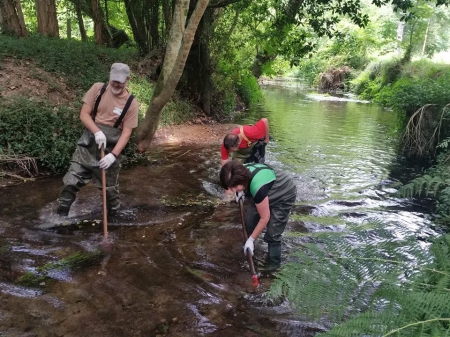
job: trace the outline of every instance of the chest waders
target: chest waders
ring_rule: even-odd
[[[274,271],[280,267],[281,261],[281,244],[282,236],[289,218],[290,211],[295,202],[297,191],[295,186],[290,176],[284,172],[272,170],[268,165],[255,164],[246,164],[245,166],[252,172],[249,189],[252,195],[256,194],[260,187],[273,181],[273,184],[268,194],[270,213],[270,218],[266,228],[263,240],[268,243],[267,267],[263,270],[269,272]],[[251,235],[259,221],[260,217],[253,199],[250,199],[248,208],[246,214],[246,227],[248,235]],[[272,171],[275,175],[275,181],[273,178]]]
[[[232,160],[236,160],[242,163],[265,163],[265,145],[264,139],[258,140],[254,142],[250,142],[250,140],[245,136],[243,129],[243,125],[240,128],[240,134],[247,143],[248,148],[240,149],[236,151],[231,153]]]
[[[63,178],[64,186],[58,200],[59,203],[58,214],[63,215],[67,215],[72,204],[75,200],[77,192],[91,180],[97,188],[102,189],[101,178],[101,169],[99,168],[100,152],[94,136],[86,127],[76,145],[76,148],[71,160],[70,168]],[[118,177],[124,155],[120,154],[112,165],[106,170],[106,191],[108,212],[112,212],[118,210],[120,204],[118,182]],[[130,95],[121,114],[113,126],[109,126],[96,123],[97,127],[105,134],[107,141],[105,151],[106,154],[111,152],[122,134],[122,130],[118,128],[130,106],[134,96]],[[107,84],[104,84],[99,93],[95,101],[92,117],[94,121],[96,116],[101,97],[106,90]]]

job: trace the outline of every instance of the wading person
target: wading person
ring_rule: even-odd
[[[281,259],[281,244],[282,234],[286,226],[291,209],[295,202],[297,192],[296,187],[287,173],[274,169],[264,164],[253,163],[249,164],[243,164],[233,160],[228,162],[222,166],[220,173],[220,180],[222,187],[236,193],[243,192],[249,201],[249,205],[246,211],[245,222],[248,239],[244,246],[244,254],[249,250],[252,256],[254,249],[254,240],[266,229],[263,240],[268,243],[268,264],[264,271],[274,271],[280,267]]]
[[[62,216],[67,216],[78,191],[92,179],[95,186],[101,189],[101,170],[106,170],[106,192],[108,213],[115,213],[120,206],[118,183],[118,177],[123,157],[121,153],[130,139],[132,131],[138,124],[138,103],[126,88],[130,77],[130,69],[125,63],[115,63],[111,65],[109,83],[96,83],[88,90],[83,99],[83,103],[80,113],[80,119],[86,128],[77,143],[76,148],[71,160],[70,168],[63,178],[64,186],[58,199],[59,205],[57,213]],[[105,157],[100,160],[102,146],[105,150]]]
[[[259,163],[264,163],[265,159],[265,147],[269,141],[269,127],[267,118],[263,118],[253,125],[246,125],[235,128],[232,132],[226,135],[221,145],[221,152],[222,166],[227,162],[230,156],[235,160],[237,160],[243,163],[250,163],[254,162]]]

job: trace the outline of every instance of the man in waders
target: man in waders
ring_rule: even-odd
[[[62,216],[67,216],[71,206],[75,200],[77,192],[91,180],[98,188],[102,189],[101,178],[101,170],[106,170],[106,192],[108,213],[114,213],[119,209],[120,203],[118,185],[118,177],[123,157],[121,153],[130,139],[132,131],[138,124],[138,103],[126,88],[128,82],[130,78],[130,69],[125,63],[115,63],[111,66],[109,83],[95,83],[84,96],[83,103],[80,113],[80,119],[86,128],[77,143],[76,149],[71,160],[71,165],[63,180],[64,186],[58,199],[59,205],[57,213]],[[106,155],[100,160],[100,150],[103,146]]]
[[[233,160],[228,162],[222,166],[220,173],[220,180],[222,187],[236,193],[243,192],[249,201],[249,205],[246,211],[245,222],[248,239],[244,246],[244,255],[249,250],[252,256],[254,249],[254,241],[261,233],[265,228],[264,241],[268,243],[268,265],[264,270],[268,272],[274,271],[280,267],[281,259],[281,238],[289,217],[289,214],[295,202],[297,192],[296,187],[287,173],[273,169],[265,164],[252,163],[248,164],[243,164]]]
[[[255,162],[260,163],[264,163],[265,159],[265,147],[269,141],[269,127],[267,118],[263,118],[254,125],[246,125],[237,127],[230,133],[225,136],[221,146],[221,152],[222,166],[226,163],[231,155],[232,159],[237,160],[243,163],[250,163]]]

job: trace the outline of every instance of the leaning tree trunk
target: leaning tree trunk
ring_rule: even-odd
[[[187,26],[183,34],[183,30],[175,31],[180,25],[176,24],[175,13],[168,46],[172,47],[172,37],[177,36],[182,33],[182,42],[178,50],[174,49],[172,52],[178,54],[168,77],[164,75],[164,70],[160,75],[156,87],[161,89],[154,91],[151,102],[145,116],[144,120],[137,130],[138,134],[139,148],[140,152],[146,150],[148,144],[153,138],[158,126],[162,111],[165,106],[169,101],[173,94],[181,76],[199,23],[210,0],[198,0],[196,7],[190,18]],[[181,9],[183,4],[186,0],[177,0],[174,13],[177,9]],[[188,10],[181,12],[181,16],[186,17]],[[165,59],[163,69],[169,60]],[[175,43],[177,46],[178,42],[175,38]],[[161,81],[165,85],[160,85]]]
[[[41,35],[53,37],[59,37],[59,30],[57,17],[56,10],[56,4],[55,0],[36,0],[36,7],[38,26],[38,31]]]
[[[98,0],[91,0],[92,9],[93,13],[94,28],[95,42],[98,45],[103,45],[107,46],[112,47],[112,38],[106,23]]]
[[[79,29],[82,41],[85,42],[87,42],[87,36],[84,24],[82,13],[82,8],[80,2],[80,0],[75,0],[74,2],[75,8],[78,24]]]
[[[21,5],[19,0],[0,0],[0,24],[4,33],[8,35],[12,35],[20,37],[24,37],[28,35],[28,32],[26,28],[22,11]]]

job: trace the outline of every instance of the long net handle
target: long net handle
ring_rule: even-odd
[[[245,218],[244,214],[243,201],[241,197],[239,200],[239,204],[241,216],[242,229],[243,231],[244,240],[247,241],[248,237],[245,227]],[[256,271],[255,270],[252,256],[250,252],[248,250],[247,253],[247,258],[250,268],[252,274],[255,275],[256,275]]]
[[[103,230],[104,238],[106,238],[108,234],[107,225],[108,227],[107,218],[107,208],[106,187],[106,174],[105,170],[102,169],[101,175],[102,181],[102,188],[103,208]],[[103,145],[101,148],[101,159],[103,159],[105,155]]]

